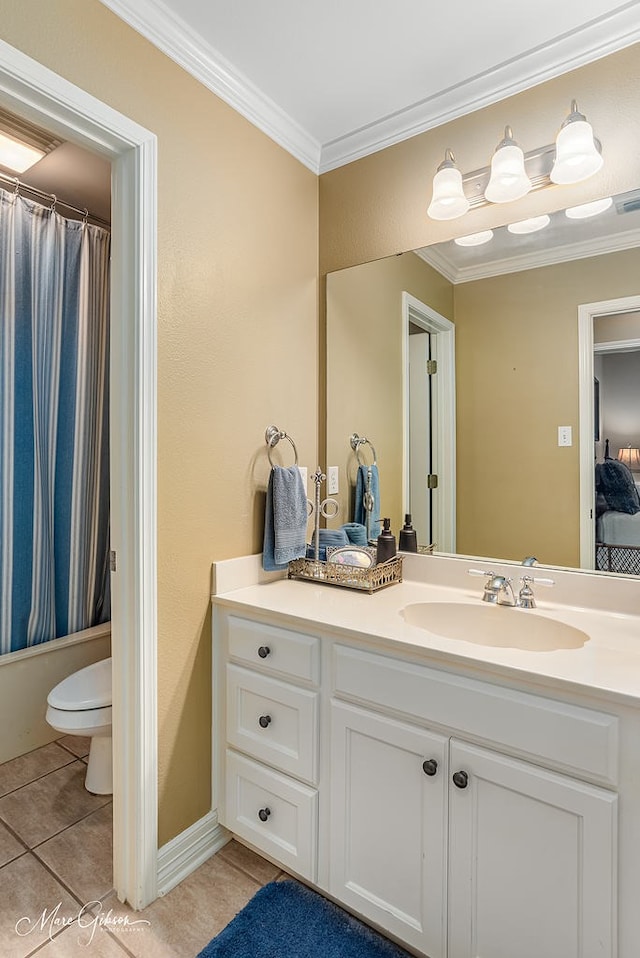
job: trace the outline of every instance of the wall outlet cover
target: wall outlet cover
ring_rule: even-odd
[[[335,495],[339,493],[339,466],[329,466],[327,472],[327,494],[330,496]]]

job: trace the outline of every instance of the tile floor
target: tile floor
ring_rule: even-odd
[[[92,796],[83,787],[89,740],[66,736],[50,744],[0,766],[0,957],[5,958],[124,958],[193,958],[244,906],[264,883],[282,876],[281,870],[233,841],[165,896],[139,913],[118,902],[112,889],[112,817],[110,796]]]

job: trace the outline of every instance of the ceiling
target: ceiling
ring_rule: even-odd
[[[640,40],[640,0],[623,3],[611,0],[540,0],[529,5],[508,0],[482,0],[471,5],[468,0],[394,0],[393,4],[366,0],[323,0],[323,4],[283,0],[101,0],[108,7],[314,171],[322,173],[572,69]]]

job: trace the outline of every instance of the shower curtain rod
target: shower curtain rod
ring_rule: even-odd
[[[96,224],[110,231],[111,224],[101,218],[96,216],[86,209],[81,209],[60,199],[54,194],[43,191],[36,187],[31,186],[18,178],[11,176],[0,171],[0,180],[14,185],[16,194],[23,190],[35,195],[40,198],[51,201],[52,205],[50,209],[54,210],[57,206],[61,206],[82,216],[85,222],[90,218]]]

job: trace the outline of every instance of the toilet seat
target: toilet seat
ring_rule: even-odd
[[[46,721],[56,730],[69,734],[80,734],[86,736],[111,735],[112,711],[112,706],[94,709],[58,709],[48,704],[46,715]]]
[[[109,715],[107,721],[111,721],[112,690],[111,685],[111,671],[112,659],[108,658],[83,668],[64,679],[51,690],[47,698],[48,705],[54,709],[65,711],[82,711],[109,708]]]

